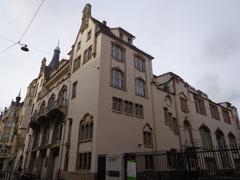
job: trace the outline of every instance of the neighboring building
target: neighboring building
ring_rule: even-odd
[[[155,113],[157,134],[156,136],[159,147],[156,149],[165,149],[170,148],[174,143],[175,148],[184,147],[190,147],[194,146],[196,147],[203,146],[201,147],[211,146],[226,147],[226,145],[233,147],[240,143],[239,131],[240,133],[239,120],[236,108],[229,103],[216,103],[209,99],[207,95],[201,91],[196,89],[191,86],[181,78],[175,74],[170,72],[159,76],[155,76],[153,81],[154,111]],[[169,141],[164,141],[165,137],[168,137]],[[166,128],[167,125],[170,128]]]
[[[15,157],[16,156],[17,140],[17,133],[19,118],[19,114],[23,105],[24,104],[19,101],[21,100],[20,94],[16,97],[16,101],[12,101],[11,104],[8,109],[6,107],[3,113],[1,113],[0,120],[2,125],[1,129],[0,144],[0,170],[9,170],[13,169]]]
[[[21,165],[22,166],[24,158],[24,149],[25,142],[27,139],[27,135],[29,123],[29,118],[31,113],[33,102],[34,95],[35,85],[36,80],[33,80],[30,84],[27,89],[27,93],[22,107],[18,114],[19,114],[19,119],[17,128],[16,141],[16,156],[14,164],[14,169],[18,169]]]
[[[177,149],[194,146],[235,146],[239,141],[239,120],[236,108],[227,103],[215,104],[203,92],[196,90],[185,82],[178,76],[172,73],[168,73],[158,76],[153,75],[152,68],[152,56],[144,52],[133,45],[134,36],[122,28],[109,28],[105,21],[100,22],[91,16],[91,7],[88,3],[84,9],[80,30],[69,54],[69,60],[60,59],[60,47],[55,48],[51,62],[46,66],[46,58],[43,59],[38,78],[32,82],[25,101],[29,99],[29,103],[22,112],[25,122],[29,121],[29,128],[25,141],[24,154],[22,148],[18,152],[18,159],[15,164],[22,162],[22,167],[31,173],[37,174],[46,179],[55,179],[59,176],[64,179],[94,179],[99,171],[105,172],[106,166],[106,154],[122,154],[126,153],[165,150],[173,148]],[[26,123],[22,126],[26,129]]]

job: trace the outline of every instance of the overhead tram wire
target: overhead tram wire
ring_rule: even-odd
[[[19,40],[19,42],[22,40],[30,26],[38,13],[43,4],[45,0],[42,0],[36,12],[35,13],[27,26],[27,27],[23,33]]]
[[[48,54],[50,54],[52,53],[46,50],[41,49],[36,47],[31,46],[27,46],[36,51],[37,51]],[[14,43],[15,43],[17,42],[10,39],[0,36],[0,39],[6,41]]]
[[[17,44],[19,43],[17,42],[16,42],[12,44],[8,47],[2,51],[0,52],[0,56],[2,54]]]
[[[31,19],[25,30],[18,41],[13,43],[13,44],[8,47],[2,51],[1,50],[0,55],[2,54],[14,46],[18,44],[22,46],[25,44],[20,43],[22,42],[21,41],[25,35],[30,26],[38,13],[43,4],[45,0],[42,0],[40,4],[35,13]],[[3,39],[7,40],[7,39],[5,38],[0,38]],[[10,41],[12,40],[8,40],[9,41]],[[27,48],[27,45],[25,45],[26,46]]]

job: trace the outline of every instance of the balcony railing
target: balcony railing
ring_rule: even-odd
[[[52,101],[47,107],[43,107],[38,111],[40,112],[35,112],[31,117],[31,122],[37,122],[37,121],[41,116],[45,116],[51,111],[58,108],[67,108],[67,99],[59,99]]]

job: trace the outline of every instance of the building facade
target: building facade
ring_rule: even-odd
[[[64,59],[60,60],[60,47],[55,48],[52,59],[48,66],[46,58],[42,60],[39,76],[30,84],[26,98],[27,104],[23,116],[29,124],[26,135],[24,149],[19,149],[17,164],[22,163],[22,168],[31,173],[37,174],[46,179],[56,179],[60,177],[64,179],[94,179],[100,170],[105,172],[106,160],[106,154],[121,154],[133,152],[151,152],[173,148],[177,149],[196,146],[234,146],[239,143],[239,119],[236,108],[229,103],[216,103],[210,100],[205,93],[195,89],[174,73],[168,73],[158,76],[153,75],[152,68],[153,57],[133,45],[134,36],[120,27],[114,28],[108,27],[105,21],[100,22],[91,16],[91,5],[87,4],[83,10],[82,24],[69,54],[69,60]]]
[[[12,101],[8,109],[6,106],[4,112],[2,112],[0,118],[1,124],[0,145],[0,170],[11,170],[14,168],[14,164],[17,150],[17,143],[19,142],[17,138],[17,133],[19,122],[19,114],[21,113],[22,109],[23,103],[20,102],[21,99],[20,94],[16,97],[16,101]]]

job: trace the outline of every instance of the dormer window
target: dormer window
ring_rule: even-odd
[[[117,45],[113,45],[112,50],[112,54],[113,58],[119,61],[122,61],[123,63],[124,59],[124,51],[121,47]]]

